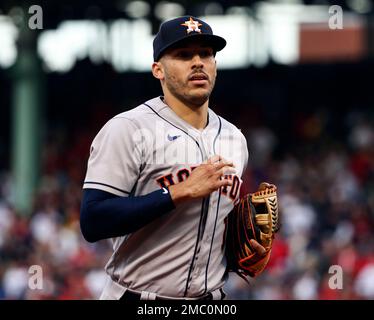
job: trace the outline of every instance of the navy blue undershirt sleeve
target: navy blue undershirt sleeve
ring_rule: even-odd
[[[83,189],[83,196],[80,215],[80,224],[82,233],[85,239],[89,242],[94,242],[103,239],[121,236],[134,232],[161,216],[171,211],[175,206],[169,192],[165,193],[163,189],[158,190],[144,196],[132,197],[121,197],[108,192],[96,189]]]

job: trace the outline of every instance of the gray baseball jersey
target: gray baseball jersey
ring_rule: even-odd
[[[106,123],[94,139],[91,148],[84,188],[93,188],[102,190],[124,197],[145,195],[163,187],[180,182],[187,178],[193,169],[212,156],[216,154],[234,162],[236,173],[226,176],[234,182],[232,186],[224,187],[205,198],[183,203],[171,211],[131,234],[113,239],[113,253],[105,268],[110,279],[103,292],[101,299],[119,299],[126,289],[173,297],[195,297],[219,289],[224,285],[225,271],[224,242],[226,218],[239,196],[242,175],[248,159],[248,153],[246,141],[242,133],[235,126],[208,109],[208,125],[201,131],[193,127],[175,114],[173,110],[164,103],[161,97],[157,97],[129,111],[119,114]]]

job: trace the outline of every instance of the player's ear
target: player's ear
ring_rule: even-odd
[[[152,73],[154,77],[160,80],[163,80],[164,78],[164,74],[163,67],[161,63],[162,62],[154,62],[152,65]]]

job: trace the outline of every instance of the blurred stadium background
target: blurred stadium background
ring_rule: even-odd
[[[103,124],[113,116],[161,93],[159,84],[150,73],[152,58],[152,38],[163,20],[184,14],[204,17],[212,26],[214,31],[227,39],[228,47],[217,55],[219,73],[211,104],[214,109],[242,129],[248,140],[251,162],[245,174],[245,190],[253,190],[261,180],[270,181],[278,185],[283,227],[274,247],[271,261],[266,271],[248,286],[238,277],[231,275],[226,287],[230,299],[374,299],[374,101],[373,86],[374,64],[374,4],[368,0],[324,1],[313,0],[265,1],[214,0],[200,1],[139,1],[121,0],[109,2],[103,0],[81,1],[64,0],[63,4],[44,1],[0,1],[0,299],[97,299],[105,280],[103,268],[111,252],[108,240],[89,245],[81,236],[79,225],[80,195],[91,141]],[[31,290],[28,285],[31,265],[40,265],[43,271],[43,290]],[[332,265],[342,266],[344,288],[333,290],[329,285]],[[42,29],[30,29],[27,24],[35,11],[29,11],[30,6],[37,4],[43,11]]]

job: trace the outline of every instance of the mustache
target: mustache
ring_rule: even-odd
[[[188,77],[188,80],[190,80],[194,78],[195,77],[202,77],[209,81],[210,81],[210,79],[209,75],[202,70],[198,69],[194,70]]]

